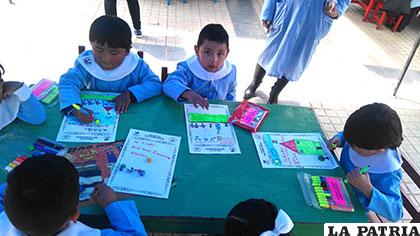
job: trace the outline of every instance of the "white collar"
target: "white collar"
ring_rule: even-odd
[[[294,226],[294,225],[291,219],[284,211],[280,209],[278,212],[275,222],[275,227],[274,229],[270,231],[266,231],[260,234],[260,236],[277,236],[281,234],[285,234],[290,232]]]
[[[134,53],[130,52],[127,55],[124,59],[121,65],[111,70],[104,70],[95,62],[93,52],[91,49],[82,53],[77,59],[78,62],[93,76],[98,79],[105,81],[116,81],[121,79],[125,77],[134,71],[137,66],[140,59],[138,55]]]
[[[204,69],[200,63],[198,58],[196,54],[188,59],[186,61],[188,67],[194,75],[203,80],[211,81],[218,80],[223,78],[230,73],[231,73],[232,69],[232,65],[226,60],[225,61],[223,67],[217,71],[213,73],[208,71]]]
[[[401,168],[402,162],[401,156],[399,152],[398,148],[394,149],[385,149],[385,152],[378,153],[368,157],[362,156],[356,152],[349,146],[349,157],[352,163],[357,167],[362,168],[368,165],[370,166],[367,172],[375,174],[380,174],[392,172]]]
[[[20,107],[20,103],[27,100],[31,95],[31,90],[24,84],[23,83],[22,87],[15,91],[14,93],[0,101],[0,130],[4,127],[11,123],[17,116]]]
[[[93,236],[99,236],[101,235],[101,231],[99,229],[95,229],[85,225],[83,223],[79,222],[74,223],[70,221],[68,226],[65,230],[60,232],[57,236],[72,236],[76,235]],[[5,212],[3,211],[0,215],[0,232],[2,232],[2,235],[7,236],[25,236],[27,235],[15,228],[8,218]]]

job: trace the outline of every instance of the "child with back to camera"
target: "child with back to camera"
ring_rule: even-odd
[[[289,216],[282,210],[278,210],[276,206],[272,203],[263,199],[251,199],[240,202],[233,207],[228,214],[225,223],[225,236],[270,236],[289,235],[289,233],[292,229],[294,225]]]
[[[329,148],[342,147],[340,163],[345,172],[347,178],[352,186],[362,205],[368,213],[369,221],[373,212],[393,222],[400,220],[403,216],[403,208],[400,190],[400,186],[402,179],[402,172],[401,168],[402,162],[401,155],[398,148],[401,144],[403,139],[401,122],[397,113],[391,108],[385,104],[377,103],[373,103],[362,107],[352,113],[345,123],[344,131],[340,132],[328,141]],[[360,169],[369,166],[367,173],[361,173]]]
[[[226,60],[229,53],[229,38],[228,34],[221,24],[207,24],[201,31],[197,43],[194,47],[196,54],[185,61],[178,63],[177,69],[168,76],[163,86],[163,90],[166,95],[179,102],[189,101],[196,106],[208,109],[209,104],[207,100],[226,100],[231,101],[235,100],[236,86],[236,67]]]
[[[15,81],[4,81],[2,77],[5,71],[2,65],[0,63],[0,130],[12,122],[16,117],[23,121],[30,124],[37,125],[42,124],[47,118],[45,110],[43,106],[35,97],[32,93],[28,86],[21,82]]]
[[[77,170],[66,158],[47,154],[41,156],[29,158],[11,172],[7,179],[7,184],[0,185],[0,232],[9,236],[50,236],[54,235],[61,236],[73,236],[77,235],[90,236],[109,236],[114,235],[125,236],[147,236],[134,201],[116,201],[116,195],[114,191],[105,185],[98,185],[92,196],[96,203],[103,207],[113,228],[101,230],[92,228],[76,220],[80,214],[77,206],[79,197],[79,180]]]
[[[146,63],[136,54],[130,52],[132,42],[130,27],[125,21],[115,16],[101,16],[92,23],[89,33],[89,39],[93,50],[89,50],[82,53],[76,60],[74,67],[61,76],[59,84],[60,104],[61,111],[68,115],[73,115],[83,122],[91,123],[94,119],[91,111],[87,109],[88,113],[74,109],[73,104],[81,105],[80,90],[86,90],[103,91],[120,93],[122,94],[114,98],[115,108],[118,113],[125,113],[131,103],[141,102],[154,96],[160,95],[162,91],[162,86],[158,77],[154,74]]]

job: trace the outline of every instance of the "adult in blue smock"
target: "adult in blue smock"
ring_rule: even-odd
[[[336,19],[343,14],[350,4],[350,0],[265,0],[262,10],[261,17],[263,25],[267,32],[267,42],[264,50],[258,59],[252,83],[245,91],[244,99],[248,99],[254,96],[256,90],[261,83],[265,74],[278,78],[271,90],[268,104],[276,104],[278,95],[288,82],[298,80],[308,64],[320,40],[327,34],[330,29],[333,19]]]

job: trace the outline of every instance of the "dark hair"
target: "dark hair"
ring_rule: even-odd
[[[199,47],[203,44],[205,39],[209,40],[210,41],[214,41],[218,43],[225,43],[227,47],[228,50],[229,48],[229,38],[228,34],[221,24],[207,24],[201,31],[197,42],[197,46]]]
[[[277,216],[278,212],[277,208],[274,204],[263,199],[250,199],[245,201],[240,202],[233,207],[230,211],[225,222],[225,235],[230,236],[257,236],[266,231],[275,229],[275,220]]]
[[[92,24],[90,28],[89,34],[89,38],[90,42],[96,42],[102,45],[104,45],[106,42],[110,48],[124,48],[128,51],[131,47],[132,42],[131,40],[132,34],[129,25],[123,20],[117,16],[103,15],[95,20]]]
[[[1,64],[0,65],[0,81],[2,78],[2,76],[5,72],[5,70]]]
[[[21,231],[27,234],[35,236],[42,235],[52,235],[58,232],[61,228],[68,220],[70,216],[76,213],[79,195],[79,183],[77,170],[74,167],[66,158],[49,154],[45,154],[37,157],[33,157],[26,160],[12,171],[7,178],[7,186],[4,200],[6,214],[14,226]]]
[[[400,146],[403,140],[402,133],[402,127],[400,119],[397,113],[391,108],[385,104],[379,103],[375,103],[363,106],[351,114],[345,123],[344,132],[344,137],[348,143],[357,147],[369,150],[372,150],[385,148],[389,148],[393,149]]]

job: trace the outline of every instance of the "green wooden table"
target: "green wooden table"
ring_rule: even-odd
[[[182,136],[174,176],[177,185],[170,190],[169,199],[160,199],[138,196],[130,197],[136,202],[148,231],[155,232],[204,233],[223,233],[223,221],[228,212],[237,202],[252,198],[263,198],[272,202],[287,212],[295,223],[294,235],[322,235],[324,222],[367,222],[367,218],[353,192],[348,188],[356,212],[350,213],[316,209],[306,205],[297,178],[297,173],[303,171],[307,173],[318,175],[343,176],[343,171],[339,168],[332,170],[302,169],[262,169],[251,134],[247,131],[235,126],[237,136],[242,154],[238,155],[197,155],[189,154],[183,105],[162,96],[131,106],[126,114],[120,116],[118,127],[117,140],[125,138],[131,128],[172,135]],[[39,136],[43,136],[55,140],[63,117],[57,105],[47,109],[48,115],[48,121],[41,126],[33,126],[17,121],[7,127],[0,132],[0,164],[4,167],[20,153],[25,152],[25,148]],[[309,108],[274,105],[265,105],[271,112],[258,131],[275,132],[322,132],[314,112]],[[90,221],[94,224],[103,225],[104,212],[96,205],[81,208],[82,219]],[[238,102],[219,102],[229,106],[230,112],[237,106]],[[5,181],[5,173],[1,173],[0,178],[1,182]]]

